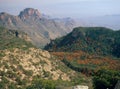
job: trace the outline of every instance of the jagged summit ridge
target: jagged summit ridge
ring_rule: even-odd
[[[41,16],[40,12],[36,9],[31,8],[28,8],[24,9],[24,10],[20,12],[19,17],[22,19],[27,19],[32,17],[33,19],[33,17],[40,18]]]

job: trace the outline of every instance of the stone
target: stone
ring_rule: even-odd
[[[88,89],[88,86],[80,85],[76,85],[78,86],[75,86],[71,89]]]

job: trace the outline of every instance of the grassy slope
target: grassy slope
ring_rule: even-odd
[[[23,34],[23,35],[26,33],[22,33],[14,30],[9,30],[3,27],[0,27],[0,50],[8,49],[13,48],[29,48],[34,46],[29,42],[28,42],[23,39],[19,38],[16,34]]]

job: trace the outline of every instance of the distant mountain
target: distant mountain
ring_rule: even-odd
[[[71,31],[74,26],[75,23],[73,21],[68,23],[71,23],[73,24],[70,24],[70,27],[69,24],[63,23],[63,21],[61,22],[56,21],[53,19],[52,19],[48,16],[41,13],[36,9],[31,8],[27,8],[20,12],[21,13],[17,16],[14,16],[4,12],[0,13],[0,25],[8,28],[9,29],[19,30],[24,32],[28,34],[29,35],[32,42],[32,43],[38,47],[42,47],[43,46],[51,40],[49,39],[55,39],[56,37],[60,37]],[[69,21],[71,21],[70,19]]]
[[[96,27],[94,26],[105,27],[110,28],[115,30],[119,30],[120,28],[120,15],[108,15],[104,16],[92,17],[91,18],[81,19],[79,20],[79,24],[81,22],[86,23],[82,26],[91,26]]]
[[[76,21],[73,19],[69,17],[67,18],[53,18],[54,21],[62,25],[63,25],[63,29],[68,28],[66,30],[67,34],[68,33],[72,31],[72,29],[70,28],[77,27],[78,26]],[[65,27],[66,28],[64,28],[64,27]]]
[[[102,27],[77,27],[79,28],[75,28],[72,32],[67,35],[60,38],[58,38],[55,40],[51,40],[51,42],[47,45],[45,47],[46,50],[51,51],[65,51],[69,52],[78,51],[83,51],[87,53],[91,53],[101,55],[110,55],[118,57],[120,57],[120,31],[114,31],[110,29]]]

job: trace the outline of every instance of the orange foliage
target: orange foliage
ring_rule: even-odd
[[[85,53],[81,51],[75,51],[77,52],[72,53],[74,52],[52,52],[52,54],[56,56],[61,60],[65,58],[70,61],[75,60],[76,60],[78,64],[90,64],[97,65],[99,69],[100,68],[104,68],[103,67],[110,69],[115,69],[120,70],[120,64],[119,66],[120,62],[119,60],[114,60],[108,57],[98,57],[94,55],[90,55]],[[83,59],[82,61],[81,56],[83,56],[84,54],[85,58],[84,61]]]

